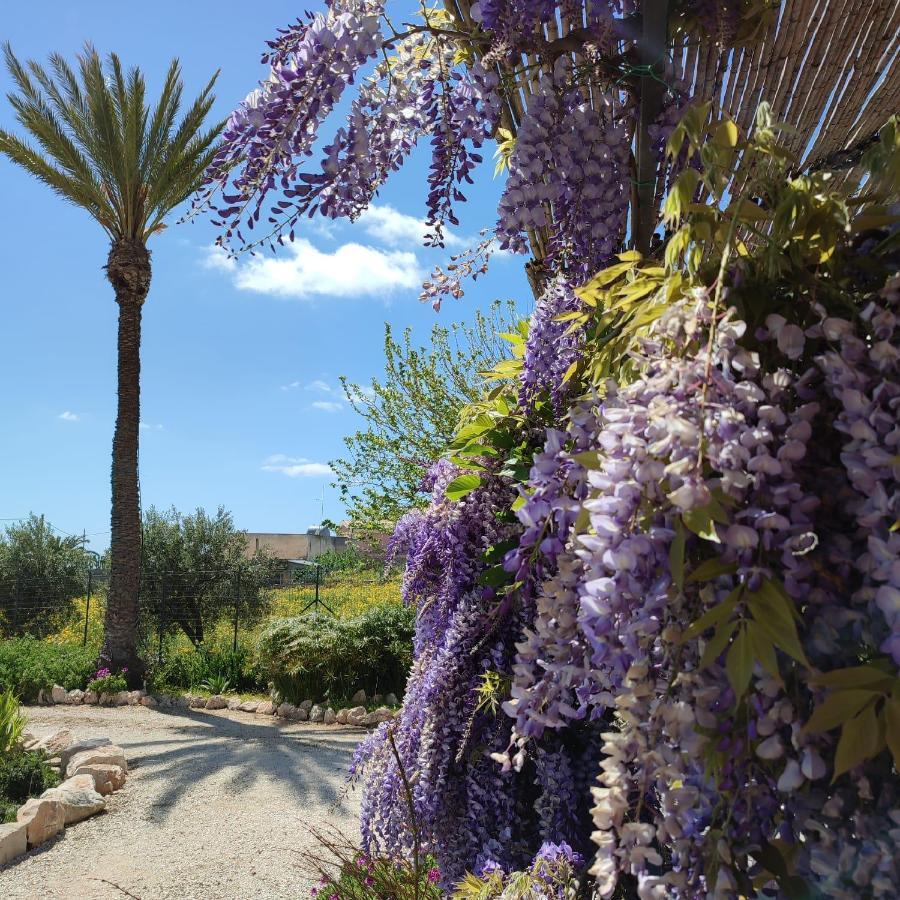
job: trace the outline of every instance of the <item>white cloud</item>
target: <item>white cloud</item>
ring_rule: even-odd
[[[291,477],[307,477],[328,476],[333,474],[330,466],[324,463],[312,462],[305,458],[292,457],[282,454],[276,454],[267,458],[261,467],[263,471],[275,472]]]
[[[337,392],[332,386],[322,379],[316,379],[306,385],[306,390],[316,391],[327,394],[332,394]]]
[[[164,430],[164,426],[160,424],[149,423],[141,420],[139,424],[139,429],[147,431],[160,431]]]
[[[374,205],[364,211],[357,220],[357,224],[363,228],[369,235],[390,246],[422,246],[424,236],[428,230],[425,221],[400,212],[389,205],[380,206]],[[457,247],[462,245],[463,241],[455,235],[445,231],[444,238],[447,247]]]
[[[75,422],[80,421],[81,417],[80,415],[67,410],[59,414],[58,418],[65,421],[70,422]]]
[[[343,409],[343,404],[333,401],[315,401],[310,405],[315,409],[330,412],[336,412]]]
[[[398,289],[418,289],[425,275],[414,253],[401,250],[384,250],[352,242],[340,245],[332,252],[323,252],[303,238],[297,238],[293,243],[285,245],[278,256],[256,256],[241,262],[228,258],[220,247],[209,248],[204,266],[229,273],[237,289],[278,296],[305,299],[321,296],[337,297],[384,296]]]

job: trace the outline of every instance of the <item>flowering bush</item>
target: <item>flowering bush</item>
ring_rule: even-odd
[[[439,888],[440,872],[432,857],[410,860],[362,850],[354,843],[335,831],[322,832],[314,831],[314,835],[326,856],[320,858],[315,851],[306,858],[305,863],[319,878],[319,884],[311,889],[310,895],[317,900],[441,900],[442,894]]]
[[[101,668],[95,673],[94,678],[89,681],[87,689],[96,693],[99,695],[105,693],[112,694],[127,690],[128,685],[126,676],[128,671],[127,666],[118,673],[113,673],[109,668]]]
[[[462,425],[453,458],[432,468],[433,504],[400,522],[394,542],[408,554],[403,596],[419,607],[413,672],[394,735],[404,766],[396,765],[382,727],[359,750],[354,771],[365,771],[362,830],[367,845],[399,854],[410,851],[400,774],[409,769],[423,844],[439,861],[444,883],[504,891],[508,872],[526,873],[543,842],[565,842],[586,858],[597,897],[736,897],[764,890],[790,896],[887,897],[896,892],[900,807],[894,768],[900,763],[898,468],[900,389],[900,280],[896,233],[871,227],[865,204],[897,196],[885,175],[898,167],[898,133],[889,124],[869,165],[868,201],[849,204],[824,173],[793,178],[779,172],[774,126],[763,109],[754,140],[740,142],[730,125],[688,117],[670,136],[671,149],[706,147],[704,168],[684,170],[664,208],[672,231],[663,266],[626,253],[577,292],[582,304],[557,312],[575,349],[566,371],[538,342],[521,356],[519,377],[475,407]],[[728,166],[744,166],[754,209],[721,194],[734,176]],[[746,224],[761,220],[774,223],[753,251],[735,249]],[[716,203],[700,208],[685,201],[700,181]],[[548,303],[538,304],[531,331],[542,329]]]
[[[480,875],[469,874],[453,890],[453,900],[511,900],[515,898],[532,898],[536,900],[572,900],[580,894],[580,873],[584,862],[581,856],[566,844],[545,843],[538,852],[531,866],[524,871],[507,874],[496,863],[489,861],[483,865]]]

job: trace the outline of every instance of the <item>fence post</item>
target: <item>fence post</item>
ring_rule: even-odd
[[[92,590],[92,569],[88,567],[86,605],[84,631],[83,638],[83,647],[86,647],[88,637],[90,605]]]
[[[241,594],[241,575],[239,569],[235,575],[235,594],[233,638],[233,652],[236,654],[238,642],[239,618],[239,613]]]

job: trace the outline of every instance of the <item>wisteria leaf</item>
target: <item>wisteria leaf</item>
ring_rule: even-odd
[[[840,691],[829,694],[823,702],[815,708],[803,729],[808,733],[817,733],[829,731],[848,721],[860,712],[866,705],[874,702],[881,694],[872,690],[856,689]]]
[[[879,728],[873,704],[864,708],[860,714],[844,724],[835,754],[833,781],[846,772],[872,757],[878,752]]]
[[[732,563],[726,563],[718,558],[712,558],[702,563],[690,573],[687,579],[688,582],[706,582],[725,574],[734,574],[737,570],[736,564]]]
[[[459,476],[449,483],[445,491],[445,495],[449,500],[456,501],[467,495],[481,485],[481,479],[478,475],[472,474],[464,474]]]
[[[728,644],[737,626],[736,622],[722,623],[718,628],[715,634],[706,645],[702,656],[699,663],[699,667],[701,670],[706,668],[714,663]]]
[[[865,687],[870,689],[889,690],[893,679],[888,673],[873,666],[867,665],[865,666],[847,667],[826,672],[811,679],[813,683],[836,689],[861,688]]]
[[[752,673],[753,659],[753,649],[747,628],[743,626],[728,652],[726,659],[726,671],[737,701],[741,699],[749,685]]]
[[[709,609],[687,628],[683,634],[682,641],[690,640],[701,634],[706,630],[726,620],[734,610],[741,589],[735,589],[725,600]]]
[[[750,621],[745,625],[749,635],[754,658],[760,663],[765,671],[780,683],[781,677],[774,645],[769,637],[756,622]]]

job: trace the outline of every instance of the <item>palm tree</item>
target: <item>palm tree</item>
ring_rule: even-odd
[[[49,57],[52,75],[36,62],[20,63],[8,43],[4,46],[6,65],[18,89],[7,97],[32,144],[0,128],[0,151],[69,202],[85,209],[106,232],[111,242],[105,269],[118,305],[117,413],[112,453],[111,566],[101,663],[114,669],[129,668],[131,684],[139,682],[143,669],[137,653],[138,599],[140,570],[141,530],[138,470],[141,311],[151,283],[151,258],[146,242],[165,227],[164,219],[196,189],[213,155],[221,124],[203,131],[204,121],[215,99],[212,90],[216,74],[178,122],[182,91],[179,61],[171,62],[158,102],[151,111],[145,103],[145,79],[136,67],[125,72],[118,57],[111,53],[105,65],[90,44],[78,58],[78,75],[58,53]]]

